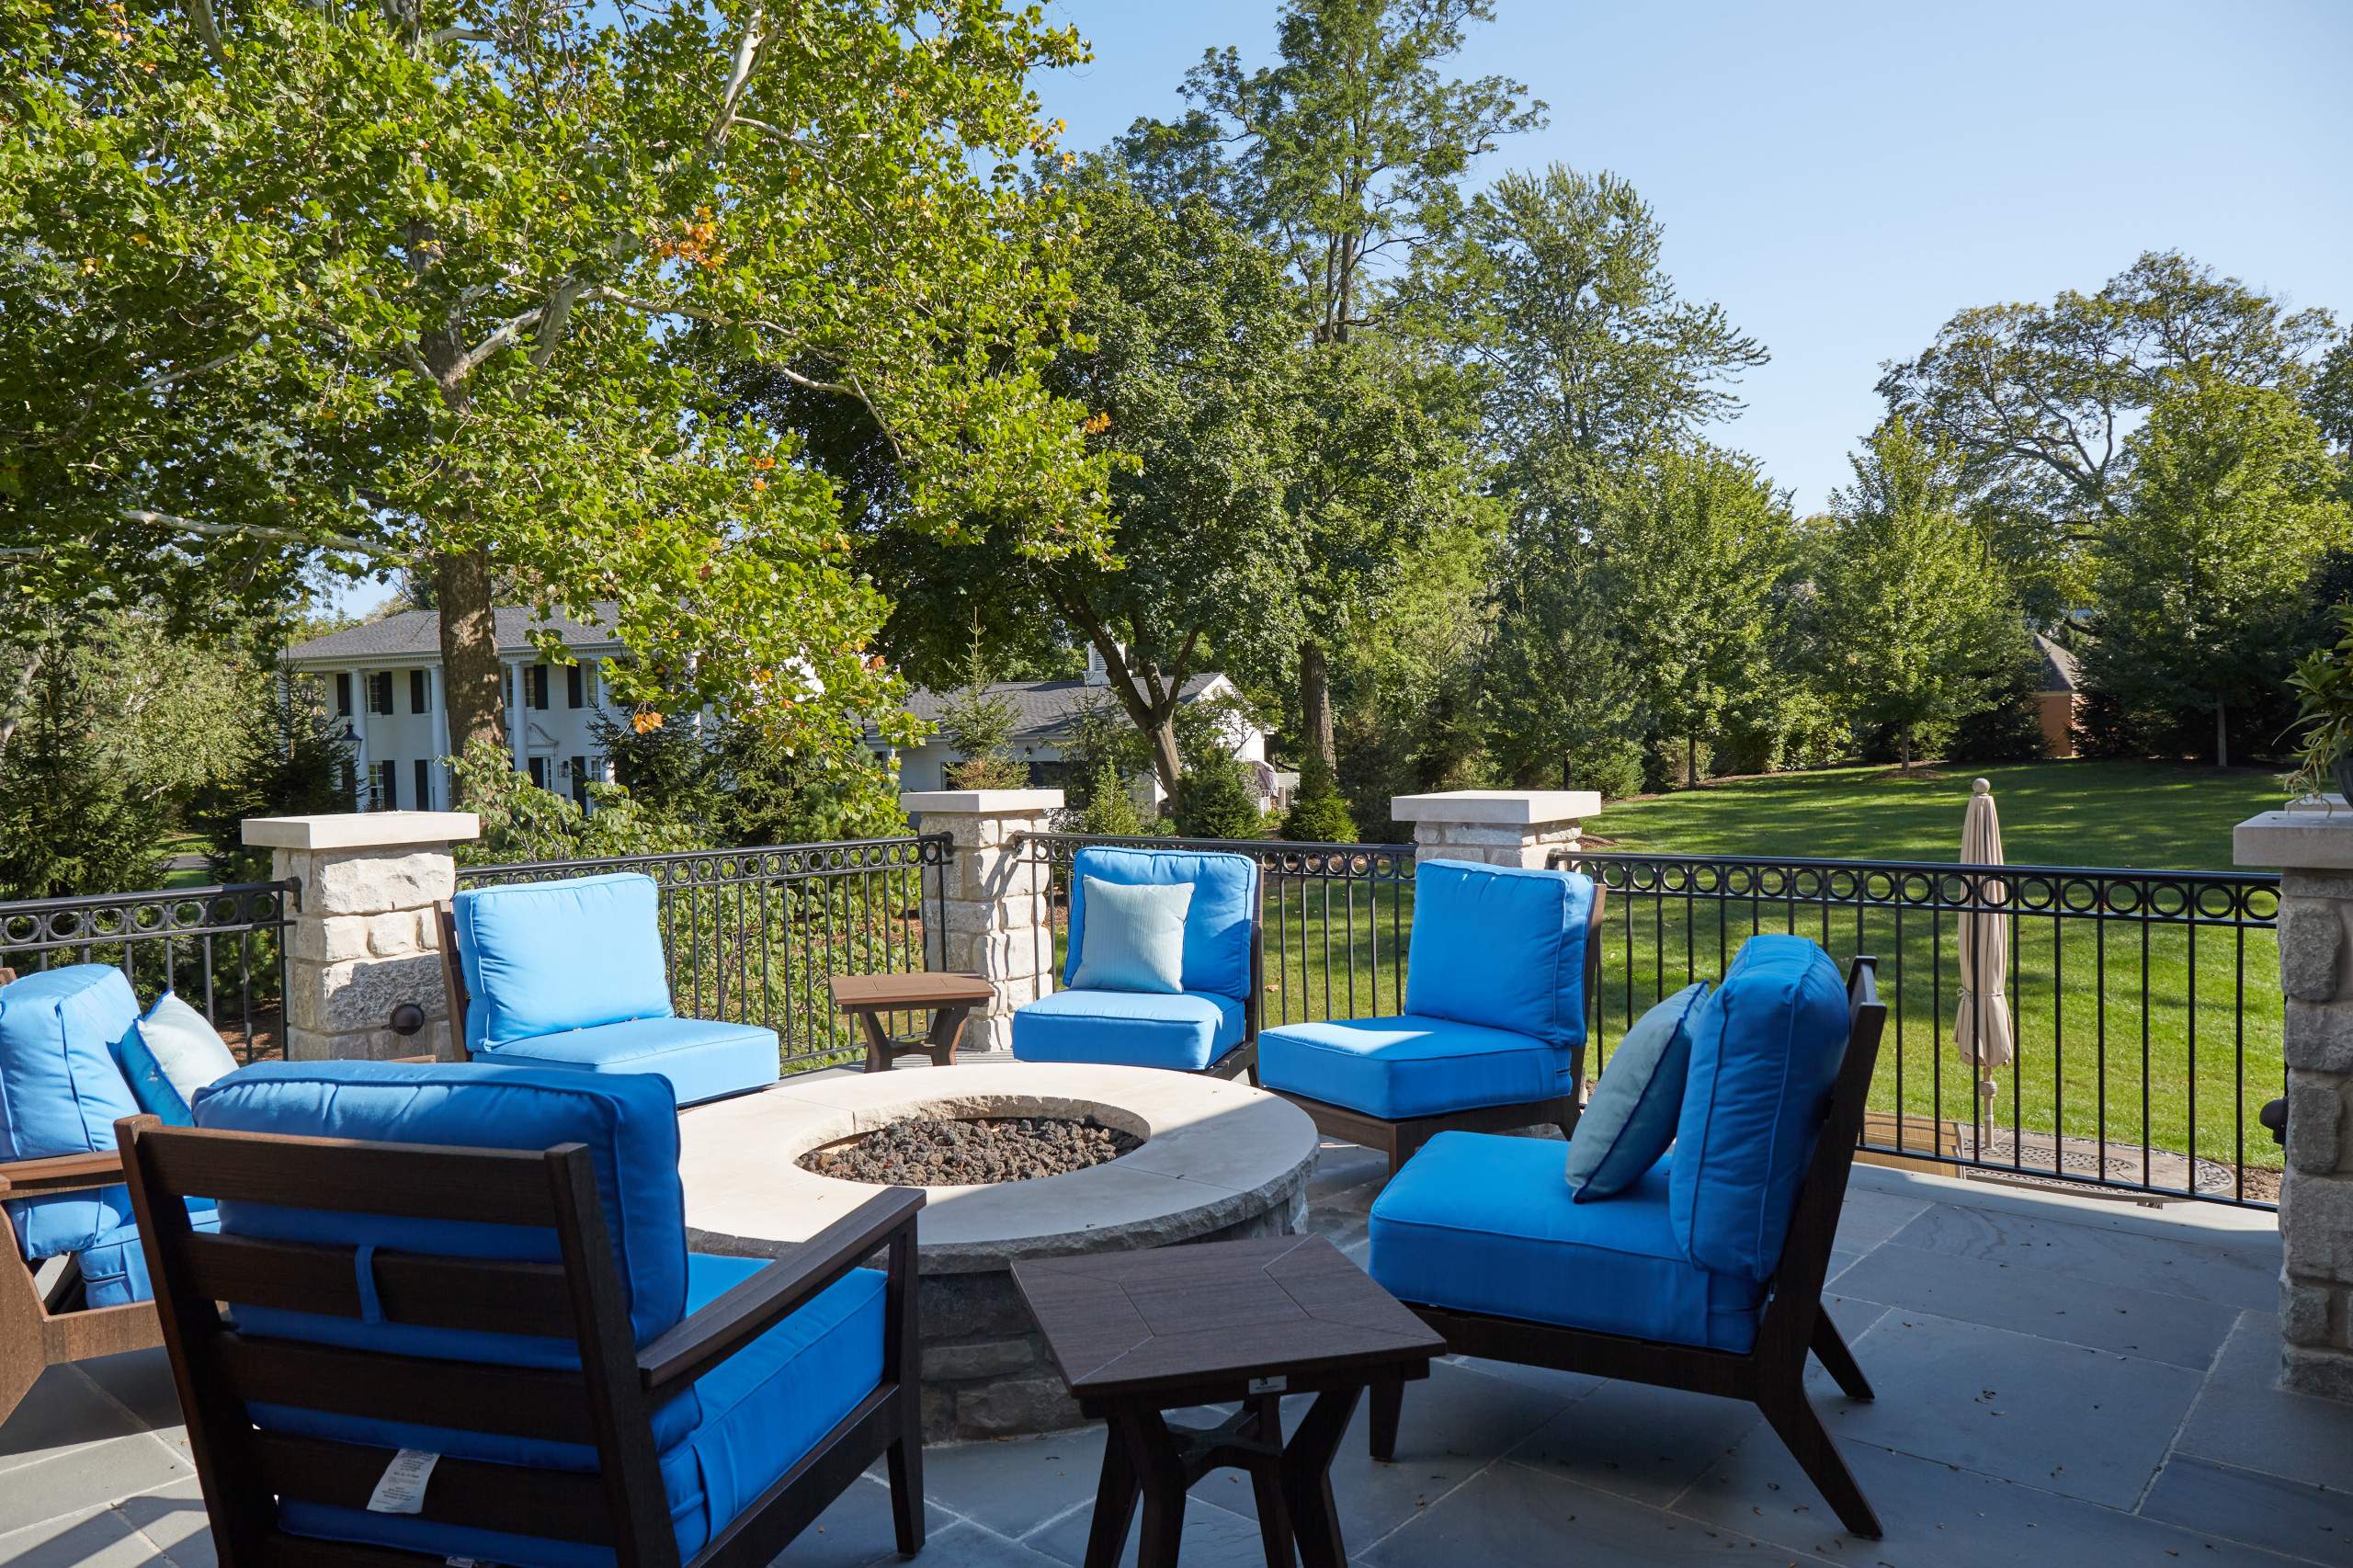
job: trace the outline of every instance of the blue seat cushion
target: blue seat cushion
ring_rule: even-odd
[[[82,963],[28,975],[0,989],[0,1160],[37,1159],[115,1149],[114,1121],[141,1112],[120,1066],[120,1042],[139,1018],[138,1002],[121,971],[111,966]],[[6,1200],[6,1209],[24,1256],[38,1259],[82,1250],[132,1221],[127,1189],[118,1187]]]
[[[1749,937],[1691,1021],[1692,1056],[1675,1144],[1672,1215],[1677,1241],[1685,1254],[1710,1269],[1763,1282],[1777,1269],[1799,1189],[1808,1168],[1843,1057],[1848,1022],[1846,988],[1836,966],[1818,945],[1801,937],[1769,934]]]
[[[654,1074],[667,1078],[679,1106],[771,1085],[779,1076],[779,1043],[774,1031],[754,1026],[666,1016],[635,1019],[502,1042],[481,1049],[482,1061],[585,1070],[601,1074]]]
[[[1259,1077],[1263,1085],[1391,1120],[1492,1106],[1525,1103],[1575,1093],[1574,1057],[1523,1034],[1447,1019],[1409,1015],[1390,1017],[1290,1024],[1260,1032]]]
[[[686,1291],[686,1243],[676,1108],[669,1085],[655,1075],[468,1063],[414,1066],[366,1062],[257,1062],[199,1092],[193,1108],[199,1129],[538,1152],[567,1142],[585,1143],[591,1153],[606,1224],[629,1292],[634,1341],[641,1346],[680,1321]],[[236,1201],[221,1204],[222,1234],[556,1263],[562,1259],[553,1228],[424,1220]],[[572,1341],[346,1318],[231,1304],[241,1329],[252,1333],[405,1354],[526,1366],[577,1366]]]
[[[699,1419],[663,1430],[676,1400],[656,1419],[656,1444],[680,1556],[690,1558],[877,1388],[881,1373],[885,1277],[876,1270],[856,1269],[698,1381]],[[534,1568],[608,1568],[617,1559],[609,1549],[426,1522],[419,1518],[291,1502],[281,1506],[280,1524],[291,1533]],[[299,1428],[319,1436],[497,1460],[502,1455],[481,1449],[479,1436],[382,1423],[365,1434],[351,1433],[335,1418],[301,1411]],[[764,1260],[690,1255],[687,1310],[694,1312],[767,1264]],[[543,1443],[529,1461],[544,1467],[593,1471],[597,1467],[593,1449]]]
[[[1563,1050],[1583,1046],[1586,1037],[1584,982],[1587,931],[1594,898],[1593,883],[1582,874],[1435,859],[1417,866],[1404,1012],[1520,1033]]]
[[[77,1254],[85,1286],[86,1303],[93,1308],[118,1306],[152,1300],[153,1292],[145,1256],[136,1224],[127,1224],[102,1235]],[[214,1233],[220,1228],[217,1209],[210,1199],[188,1199],[187,1204],[195,1230]]]
[[[1449,1131],[1429,1141],[1391,1180],[1370,1210],[1370,1275],[1404,1301],[1742,1353],[1753,1347],[1766,1288],[1753,1281],[1714,1273],[1689,1262],[1677,1243],[1668,1212],[1671,1155],[1608,1201],[1578,1204],[1560,1177],[1557,1142]]]
[[[452,910],[462,971],[472,1000],[467,1017],[468,1049],[624,1020],[672,1015],[659,924],[658,889],[650,878],[631,872],[466,890],[455,894]]]
[[[1183,991],[1216,993],[1240,1002],[1248,998],[1252,983],[1250,958],[1252,934],[1257,915],[1259,869],[1254,860],[1236,854],[1161,851],[1089,846],[1074,858],[1067,956],[1061,982],[1065,987],[1073,986],[1084,954],[1086,878],[1124,885],[1192,884],[1194,889],[1186,915],[1182,968]]]
[[[1241,1041],[1245,1028],[1245,1008],[1239,1000],[1215,993],[1188,992],[1172,994],[1065,989],[1018,1008],[1012,1017],[1012,1050],[1016,1059],[1028,1062],[1071,1062],[1200,1071]]]

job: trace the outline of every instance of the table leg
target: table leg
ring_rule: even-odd
[[[1108,1423],[1103,1465],[1084,1561],[1085,1568],[1117,1568],[1136,1508],[1139,1494],[1139,1479],[1126,1434],[1118,1416]]]
[[[969,1005],[943,1005],[937,1009],[926,1040],[926,1048],[935,1065],[949,1066],[954,1064],[956,1053],[970,1009]]]
[[[1279,1465],[1260,1462],[1249,1467],[1267,1568],[1294,1568],[1293,1528],[1279,1474]],[[1282,1445],[1280,1395],[1266,1395],[1245,1402],[1255,1419],[1247,1436],[1279,1451]]]
[[[867,1041],[867,1056],[864,1071],[869,1074],[891,1071],[892,1064],[892,1044],[877,1012],[862,1010],[856,1015],[860,1021]]]
[[[1346,1555],[1328,1471],[1362,1390],[1350,1387],[1322,1392],[1283,1450],[1282,1483],[1302,1562],[1308,1568],[1346,1568]]]
[[[1187,1494],[1185,1465],[1173,1436],[1158,1410],[1124,1413],[1116,1418],[1118,1432],[1128,1448],[1142,1492],[1142,1514],[1137,1568],[1177,1568]],[[1093,1567],[1091,1535],[1089,1568]]]

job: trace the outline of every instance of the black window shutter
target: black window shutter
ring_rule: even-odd
[[[430,766],[428,759],[419,758],[414,763],[415,790],[415,808],[423,811],[433,810],[432,801]]]
[[[576,664],[567,667],[567,687],[568,707],[576,710],[584,707],[584,673],[581,666]]]
[[[354,711],[351,676],[347,672],[335,674],[336,710],[339,716],[351,716]]]
[[[427,673],[421,669],[413,669],[409,673],[411,712],[420,714],[428,711]]]
[[[378,810],[390,811],[398,810],[397,773],[395,762],[387,759],[380,765],[380,798],[378,803]]]

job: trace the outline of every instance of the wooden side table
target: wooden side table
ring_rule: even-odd
[[[1111,1426],[1085,1562],[1086,1568],[1116,1568],[1141,1494],[1144,1510],[1138,1568],[1176,1568],[1188,1488],[1212,1468],[1248,1469],[1269,1568],[1289,1568],[1294,1542],[1307,1568],[1345,1568],[1346,1555],[1328,1468],[1365,1386],[1423,1378],[1446,1343],[1320,1235],[1272,1237],[1016,1263],[1011,1271],[1081,1411]],[[1214,1429],[1169,1426],[1163,1411],[1240,1401],[1242,1412]],[[1288,1441],[1281,1436],[1281,1397],[1309,1392],[1318,1397]]]
[[[994,985],[977,974],[925,971],[902,973],[837,974],[828,978],[835,1008],[859,1018],[867,1042],[866,1073],[889,1071],[897,1053],[926,1053],[936,1066],[951,1066],[970,1009],[994,1000]],[[930,1010],[934,1016],[928,1031],[921,1036],[892,1037],[882,1020],[886,1013]]]

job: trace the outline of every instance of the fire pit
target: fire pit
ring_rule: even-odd
[[[1080,1422],[1008,1273],[1014,1261],[1298,1232],[1319,1138],[1305,1114],[1278,1097],[1239,1084],[1142,1068],[1015,1062],[785,1081],[770,1090],[688,1109],[679,1118],[688,1241],[696,1251],[780,1258],[874,1195],[872,1182],[841,1179],[831,1164],[861,1139],[866,1153],[915,1148],[926,1123],[962,1130],[930,1139],[935,1151],[948,1139],[995,1141],[986,1124],[1063,1122],[1105,1135],[1127,1152],[1075,1170],[987,1182],[930,1180],[918,1226],[919,1303],[926,1441],[1051,1430]]]
[[[919,1117],[893,1122],[881,1129],[803,1155],[796,1163],[805,1171],[858,1183],[923,1186],[977,1185],[1042,1178],[1085,1169],[1128,1153],[1143,1143],[1137,1136],[1087,1121],[1062,1118],[977,1119],[961,1119]]]

